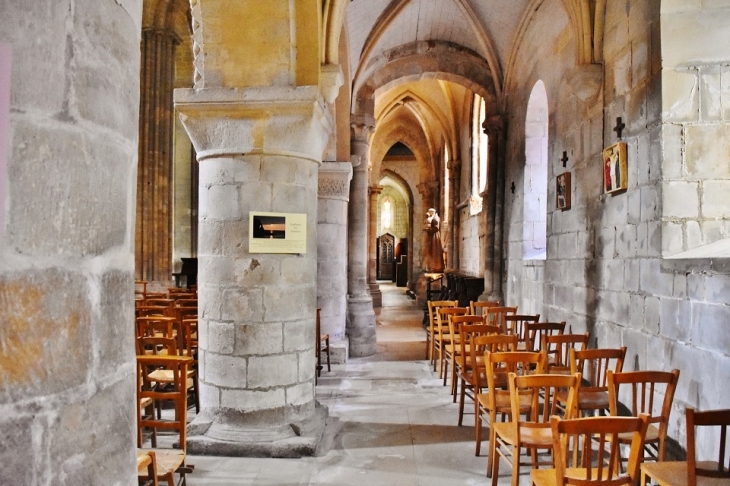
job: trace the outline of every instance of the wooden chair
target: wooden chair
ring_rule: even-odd
[[[687,406],[686,414],[687,461],[646,463],[641,466],[642,475],[641,484],[646,484],[649,477],[661,486],[727,486],[730,482],[730,455],[726,456],[726,452],[728,444],[728,430],[730,426],[730,409],[699,411]],[[705,438],[712,437],[709,432],[715,432],[714,436],[717,446],[712,448],[715,460],[705,461],[698,461],[696,446],[697,440],[697,426],[704,428]],[[704,458],[711,457],[705,453]],[[706,439],[705,444],[710,442]]]
[[[571,349],[570,354],[571,373],[580,372],[583,378],[583,382],[578,392],[578,413],[586,411],[599,412],[609,410],[608,383],[607,371],[611,370],[615,373],[621,373],[626,351],[626,346],[615,349],[608,348],[579,350]]]
[[[648,416],[643,414],[639,417],[595,417],[563,420],[556,416],[550,417],[555,461],[554,469],[531,470],[531,481],[533,486],[636,486],[639,474],[640,459],[648,423]],[[617,438],[620,435],[631,437],[628,465],[624,473],[619,472],[618,464],[620,460]]]
[[[582,350],[587,348],[589,337],[587,332],[582,334],[568,334],[546,335],[542,335],[542,342],[541,351],[545,353],[546,357],[546,372],[551,373],[561,373],[566,374],[571,372],[570,351],[575,349]]]
[[[516,351],[517,339],[516,335],[493,334],[484,336],[478,336],[473,339],[471,353],[473,362],[477,363],[471,372],[475,375],[472,380],[481,386],[474,387],[475,417],[475,438],[476,444],[475,455],[479,456],[481,448],[482,424],[482,414],[489,418],[490,424],[496,420],[496,414],[501,413],[503,419],[510,414],[511,408],[508,391],[502,390],[506,383],[506,370],[518,371],[518,367],[507,368],[505,364],[497,361],[489,361],[498,353],[511,353]],[[483,356],[482,362],[477,362],[478,356]],[[491,464],[486,473],[491,475]],[[489,372],[492,376],[490,389]],[[535,355],[539,361],[540,357],[537,352]],[[484,374],[484,382],[480,376]],[[480,385],[486,383],[486,387]],[[483,392],[484,387],[487,391]]]
[[[504,316],[505,325],[506,329],[505,334],[514,334],[518,336],[518,350],[526,350],[526,342],[527,336],[525,323],[538,323],[540,318],[540,314],[532,315],[508,315]]]
[[[542,337],[545,335],[550,335],[563,334],[565,329],[566,324],[564,320],[563,322],[547,322],[533,323],[529,322],[525,323],[526,341],[526,351],[540,351],[542,344]]]
[[[636,416],[643,413],[649,414],[649,426],[646,433],[643,460],[650,459],[658,461],[664,461],[665,453],[665,443],[670,413],[680,371],[676,369],[670,372],[658,371],[639,371],[616,373],[607,371],[608,379],[609,407],[611,415],[618,416],[619,397],[624,390],[629,400],[631,415]],[[619,435],[619,443],[626,444],[630,442],[630,436]],[[661,408],[657,407],[661,400]],[[661,395],[662,391],[664,395],[662,400]],[[656,409],[659,413],[654,415]]]
[[[426,359],[429,359],[434,365],[434,371],[435,369],[435,331],[437,324],[437,309],[443,307],[457,307],[457,301],[451,301],[446,300],[442,301],[427,301],[429,322],[426,332]]]
[[[165,306],[139,305],[135,309],[135,313],[136,317],[153,316],[166,316],[170,317],[170,308]]]
[[[454,315],[449,317],[449,331],[451,338],[451,342],[445,345],[445,370],[443,378],[443,385],[445,386],[447,382],[447,378],[450,368],[451,374],[451,391],[454,403],[456,402],[457,389],[456,385],[458,372],[468,355],[468,335],[465,342],[462,335],[462,325],[484,325],[484,319],[482,316],[466,315]]]
[[[491,446],[493,454],[492,486],[497,486],[499,463],[498,454],[512,464],[512,486],[519,486],[520,449],[530,449],[532,469],[542,464],[552,465],[552,459],[544,463],[538,462],[537,450],[552,450],[553,446],[550,417],[559,413],[555,399],[555,390],[568,389],[568,398],[564,418],[573,418],[577,391],[581,379],[580,374],[572,375],[540,374],[518,376],[514,373],[509,373],[508,381],[512,416],[511,421],[492,424],[494,441]],[[525,396],[530,403],[526,421],[521,419]]]
[[[176,319],[172,317],[162,316],[144,316],[136,318],[136,337],[148,336],[169,337],[175,337],[175,333],[173,332]]]
[[[159,482],[155,473],[156,467],[156,459],[155,452],[150,450],[146,451],[137,450],[137,457],[138,486],[158,486]]]
[[[143,431],[148,428],[154,430],[154,438],[158,429],[171,431],[177,434],[179,449],[155,449],[156,464],[155,475],[158,479],[163,479],[171,486],[175,484],[174,476],[177,472],[185,485],[185,474],[192,472],[194,466],[185,464],[186,454],[187,400],[187,374],[191,358],[180,356],[137,356],[137,415],[138,447],[142,447]],[[143,403],[150,400],[157,406],[162,402],[172,402],[174,409],[174,417],[166,420],[143,414],[142,409]],[[163,373],[172,377],[170,381],[163,382],[159,379]],[[152,443],[153,448],[158,444]]]
[[[495,325],[500,325],[504,331],[501,332],[505,333],[507,329],[505,320],[505,316],[510,315],[517,315],[517,307],[502,307],[490,307],[486,308],[486,324]]]
[[[318,378],[321,374],[321,370],[323,369],[322,360],[322,352],[326,353],[328,372],[331,372],[330,357],[330,338],[329,334],[321,334],[321,308],[316,308],[316,345],[315,349],[316,355],[316,377]]]
[[[196,413],[200,412],[199,383],[198,354],[198,323],[197,318],[193,319],[185,319],[181,321],[180,340],[179,355],[190,357],[192,360],[188,368],[188,390],[192,392],[195,406]]]
[[[458,373],[454,378],[454,382],[458,379],[461,387],[456,387],[455,392],[459,390],[459,407],[458,426],[462,425],[464,410],[465,397],[469,397],[476,403],[475,396],[487,385],[483,362],[484,353],[486,346],[483,342],[475,343],[478,338],[482,337],[499,335],[501,331],[500,327],[481,324],[468,324],[468,320],[459,323],[460,329],[460,350],[453,369],[458,369]],[[480,316],[454,316],[452,322],[466,317],[480,319],[484,319]],[[454,402],[457,396],[454,392]]]
[[[438,307],[436,315],[436,325],[434,331],[434,341],[435,351],[438,350],[438,364],[439,378],[443,377],[445,355],[445,349],[447,345],[453,343],[448,324],[449,317],[455,315],[465,315],[469,312],[467,307]],[[434,371],[437,369],[434,363]]]
[[[486,316],[486,308],[500,307],[501,303],[497,301],[470,301],[469,309],[470,308],[469,314],[473,315],[477,315]]]
[[[544,356],[540,353],[509,351],[509,349],[515,342],[516,337],[512,335],[498,340],[496,336],[492,338],[492,351],[485,352],[484,358],[488,388],[487,393],[477,395],[478,406],[475,436],[476,440],[476,455],[479,455],[481,447],[482,417],[489,419],[490,439],[488,453],[487,476],[491,477],[496,454],[495,441],[495,428],[498,413],[503,423],[506,418],[513,420],[512,413],[512,403],[507,381],[509,373],[520,374],[531,373],[533,369],[538,372],[542,372]],[[520,405],[520,413],[525,414],[529,412],[531,404],[526,394],[518,398]]]

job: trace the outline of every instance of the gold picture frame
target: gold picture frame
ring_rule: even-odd
[[[625,142],[618,142],[603,150],[603,162],[602,169],[604,184],[604,193],[609,194],[619,193],[625,191],[628,187],[627,150],[627,146]]]
[[[563,211],[571,208],[571,172],[566,172],[556,176],[556,208]]]

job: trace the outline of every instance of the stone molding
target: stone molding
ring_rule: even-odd
[[[180,113],[180,118],[195,147],[199,162],[209,158],[253,154],[287,156],[310,160],[320,164],[333,126],[333,119],[322,98],[318,86],[272,87],[186,89],[176,89],[174,93],[175,105]]]
[[[321,199],[334,199],[349,202],[350,184],[353,173],[352,163],[348,162],[323,162],[319,169],[318,197]]]
[[[334,103],[339,93],[339,89],[344,83],[344,75],[341,66],[338,64],[322,64],[320,70],[320,88],[323,97],[328,104]]]
[[[200,89],[204,87],[204,76],[203,78],[204,66],[203,35],[201,19],[202,15],[201,9],[200,0],[190,0],[192,23],[191,27],[192,31],[193,54],[194,58],[193,62],[194,68],[194,89]]]

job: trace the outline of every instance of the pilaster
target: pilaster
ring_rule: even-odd
[[[323,162],[319,168],[317,254],[317,306],[322,309],[321,316],[322,332],[330,335],[331,361],[334,363],[346,363],[349,345],[346,334],[347,302],[347,212],[353,168],[351,162]]]
[[[378,209],[377,205],[379,196],[382,192],[383,187],[377,186],[372,186],[368,188],[369,202],[368,261],[368,288],[373,301],[373,307],[378,308],[382,307],[382,293],[377,282],[377,254],[378,250],[376,242],[377,240],[377,219]]]

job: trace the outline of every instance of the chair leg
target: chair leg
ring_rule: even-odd
[[[475,402],[475,414],[476,412],[475,421],[475,439],[476,443],[475,452],[475,456],[479,457],[481,446],[482,422],[478,402]]]
[[[465,395],[466,384],[463,378],[459,381],[461,382],[459,397],[460,395],[459,405],[458,426],[462,426],[463,420],[464,409]]]
[[[331,372],[330,357],[330,345],[329,336],[326,341],[327,362],[328,372]]]
[[[520,461],[520,448],[517,446],[513,446],[512,451],[512,479],[511,486],[519,486]]]

